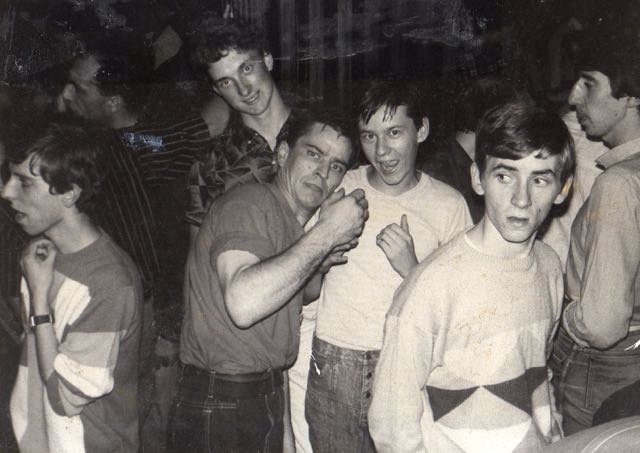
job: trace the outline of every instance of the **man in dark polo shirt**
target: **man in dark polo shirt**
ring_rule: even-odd
[[[170,450],[203,451],[207,446],[214,451],[288,451],[293,447],[286,394],[286,370],[295,361],[298,349],[300,312],[303,300],[313,300],[319,293],[318,277],[331,265],[345,261],[341,253],[355,245],[368,213],[363,191],[357,190],[347,195],[342,191],[331,193],[339,184],[352,159],[352,144],[346,128],[335,115],[297,115],[276,151],[278,170],[272,184],[250,183],[237,186],[217,199],[206,214],[187,261],[185,293],[186,310],[181,339],[180,358],[183,364],[169,435]],[[302,227],[320,206],[317,223],[305,233]]]

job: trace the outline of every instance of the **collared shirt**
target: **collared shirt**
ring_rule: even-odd
[[[572,302],[566,307],[563,324],[568,333],[579,345],[605,349],[610,347],[627,336],[630,329],[640,325],[640,138],[615,147],[596,160],[605,170],[596,180],[589,198],[580,210],[573,224],[566,274],[566,293]]]
[[[206,161],[196,161],[191,168],[189,180],[190,205],[186,215],[188,222],[196,225],[200,225],[206,211],[211,203],[223,193],[237,184],[252,182],[266,183],[272,181],[277,169],[275,154],[264,137],[244,124],[239,113],[233,111],[228,124],[223,133],[216,138]],[[295,114],[293,110],[278,133],[276,141],[276,147],[288,131],[291,120]]]

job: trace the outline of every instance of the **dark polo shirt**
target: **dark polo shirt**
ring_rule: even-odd
[[[298,351],[300,314],[302,303],[302,290],[278,311],[247,329],[240,329],[231,320],[225,306],[216,267],[217,255],[228,250],[240,250],[250,252],[262,260],[281,253],[296,241],[303,233],[303,229],[277,187],[272,184],[249,183],[235,187],[217,199],[207,213],[189,255],[186,268],[185,300],[186,310],[181,337],[180,358],[183,363],[225,374],[251,373],[290,366],[295,360]]]

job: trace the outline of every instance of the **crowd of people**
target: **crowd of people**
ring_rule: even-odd
[[[554,111],[498,75],[476,79],[456,96],[452,131],[435,131],[421,86],[406,80],[373,80],[359,85],[352,110],[298,99],[280,91],[271,74],[275,63],[260,29],[226,17],[193,31],[189,42],[191,62],[209,77],[214,93],[202,114],[166,123],[146,122],[140,77],[149,61],[139,55],[88,47],[67,68],[46,108],[16,114],[2,129],[2,239],[11,245],[2,259],[15,265],[0,297],[18,301],[21,353],[9,405],[13,433],[20,452],[126,451],[505,452],[571,451],[605,433],[624,447],[639,444],[640,410],[640,73],[636,43],[596,28],[584,34],[575,58],[576,78],[563,112]]]

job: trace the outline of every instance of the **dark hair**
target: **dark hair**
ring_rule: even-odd
[[[303,111],[299,110],[291,113],[291,117],[287,124],[287,128],[282,137],[292,148],[299,138],[306,134],[312,128],[314,124],[318,123],[333,129],[349,141],[352,150],[348,165],[350,168],[358,159],[358,149],[354,144],[354,138],[355,134],[354,129],[353,122],[348,119],[340,112],[330,108],[318,104],[314,104],[308,109]]]
[[[456,131],[474,132],[480,119],[486,111],[496,106],[514,99],[517,94],[515,87],[505,79],[498,76],[487,76],[476,80],[465,88],[455,100],[455,113],[454,122]]]
[[[393,116],[399,106],[406,106],[407,110],[407,114],[414,122],[416,129],[422,128],[422,119],[427,116],[426,111],[423,105],[421,94],[414,83],[407,81],[378,80],[370,82],[366,85],[357,107],[356,115],[359,120],[366,124],[377,111],[384,106],[385,110],[385,116],[389,115]]]
[[[480,120],[476,133],[476,146],[475,161],[481,173],[485,170],[487,156],[505,159],[518,160],[536,152],[536,158],[546,158],[553,155],[559,155],[561,159],[561,180],[563,185],[573,172],[575,163],[574,145],[573,140],[564,122],[553,112],[545,109],[531,102],[522,100],[508,103],[495,107],[487,112]]]
[[[73,188],[73,184],[77,185],[82,191],[75,205],[80,212],[87,212],[92,206],[104,180],[106,167],[102,163],[104,152],[97,135],[90,133],[95,130],[88,126],[71,125],[58,123],[52,123],[45,129],[28,142],[9,147],[8,158],[11,163],[18,165],[28,160],[31,173],[40,175],[44,181],[50,185],[49,193],[56,194],[65,193]]]
[[[636,26],[631,30],[612,30],[611,26],[602,26],[577,34],[576,68],[580,71],[598,71],[608,77],[612,91],[612,95],[616,98],[627,96],[640,98],[640,45],[636,42],[638,38],[629,32],[635,32]]]
[[[189,42],[191,63],[195,70],[206,71],[208,65],[218,61],[227,55],[231,50],[242,51],[255,51],[262,55],[267,52],[266,39],[263,30],[256,26],[232,19],[223,19],[215,17],[205,19],[198,24],[193,31],[188,33],[187,38]]]
[[[151,54],[130,50],[114,51],[107,51],[95,49],[79,56],[76,60],[93,56],[100,65],[95,77],[101,94],[105,96],[121,96],[127,109],[136,114],[142,113],[146,104],[152,66]]]

